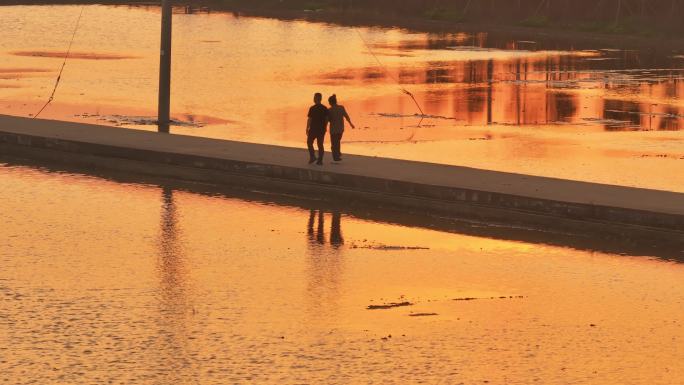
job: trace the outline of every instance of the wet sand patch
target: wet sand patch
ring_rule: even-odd
[[[89,52],[71,52],[68,57],[72,59],[93,60],[113,60],[136,59],[142,58],[140,56],[120,54]],[[9,53],[10,55],[28,57],[57,58],[64,58],[67,52],[59,51],[14,51]]]

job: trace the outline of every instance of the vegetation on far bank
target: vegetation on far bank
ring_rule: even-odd
[[[214,0],[213,2],[231,8],[255,10],[326,11],[367,13],[395,17],[405,17],[426,19],[447,22],[493,23],[545,28],[558,28],[592,32],[626,34],[653,36],[684,32],[684,0]]]
[[[449,23],[492,24],[627,35],[635,35],[647,37],[684,37],[684,0],[173,0],[175,5],[208,6],[217,9],[257,13],[290,12],[314,12],[371,18],[377,20],[389,19],[428,20]],[[159,0],[6,0],[3,4],[64,4],[71,3],[134,4],[138,3],[151,4],[159,3]]]

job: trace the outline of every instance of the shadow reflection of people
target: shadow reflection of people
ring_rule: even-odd
[[[321,245],[326,245],[325,220],[325,212],[322,210],[311,209],[308,221],[307,232],[310,242],[314,242]],[[330,233],[329,242],[333,247],[337,248],[343,245],[344,241],[341,230],[341,212],[337,210],[332,210],[332,221],[330,229]],[[316,229],[313,228],[316,223]]]
[[[322,210],[311,209],[307,223],[308,245],[308,265],[307,269],[308,279],[307,291],[310,303],[309,308],[312,321],[335,320],[338,314],[339,290],[343,268],[342,252],[340,248],[344,244],[341,228],[341,212],[332,210],[332,218],[329,239],[326,235],[325,221],[326,213]]]
[[[330,244],[336,248],[342,246],[344,243],[344,241],[341,230],[341,213],[335,209],[332,214],[332,220],[330,234]]]
[[[325,244],[324,216],[323,210],[318,210],[311,209],[307,228],[307,233],[309,237],[309,241],[313,243],[314,242],[320,244]],[[316,218],[318,218],[317,226],[314,230],[314,226],[316,222]]]

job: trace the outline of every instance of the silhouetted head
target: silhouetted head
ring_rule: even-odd
[[[314,97],[314,101],[316,104],[320,104],[322,100],[322,94],[320,93],[315,93]]]
[[[331,95],[328,100],[330,105],[333,106],[337,105],[337,98],[335,94]]]

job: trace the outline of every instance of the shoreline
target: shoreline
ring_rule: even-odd
[[[545,48],[572,47],[576,49],[607,48],[654,50],[680,50],[684,53],[684,37],[669,38],[662,34],[651,36],[643,36],[631,33],[623,33],[589,32],[566,26],[531,27],[512,22],[490,23],[463,21],[434,20],[423,17],[411,17],[400,15],[380,14],[373,12],[325,9],[313,11],[237,6],[210,0],[185,2],[174,2],[174,6],[207,7],[209,12],[225,12],[247,17],[258,17],[289,21],[298,20],[319,23],[326,23],[349,27],[380,28],[398,28],[421,33],[454,33],[459,32],[474,33],[481,32],[512,40],[533,40],[544,43]],[[2,6],[39,5],[104,5],[137,7],[142,6],[158,6],[155,2],[143,1],[126,1],[55,0],[51,1],[30,0],[5,2]]]
[[[271,18],[281,20],[303,20],[311,22],[325,23],[349,27],[388,28],[398,28],[420,33],[454,33],[458,32],[475,33],[482,32],[501,37],[507,37],[513,40],[528,40],[532,37],[538,41],[546,42],[550,47],[554,45],[561,47],[573,46],[577,49],[604,48],[670,50],[684,50],[684,38],[674,39],[665,39],[661,36],[653,37],[645,37],[632,34],[613,34],[581,31],[548,27],[530,27],[506,23],[455,22],[396,16],[381,15],[369,13],[350,12],[325,10],[308,12],[304,11],[271,10],[242,8],[226,8],[221,11],[235,12],[242,16]],[[596,45],[608,45],[600,48]]]

